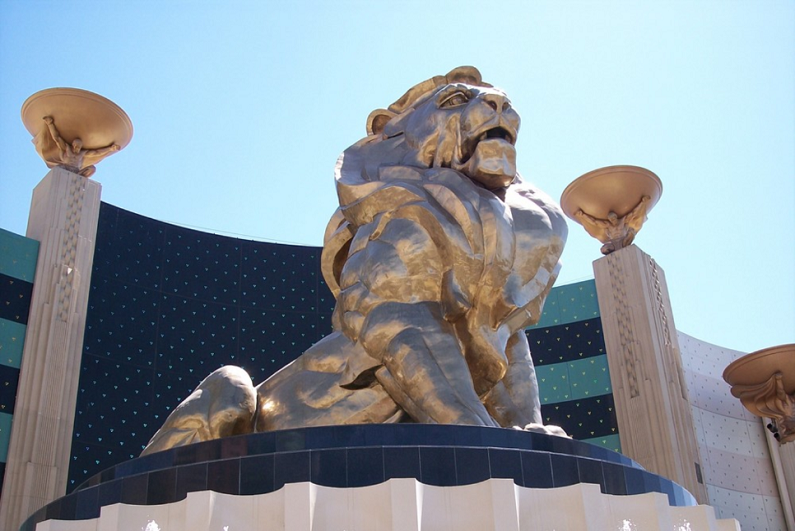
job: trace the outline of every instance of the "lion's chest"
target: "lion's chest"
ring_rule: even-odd
[[[486,265],[492,265],[504,275],[517,274],[527,281],[535,276],[542,260],[546,257],[555,236],[550,219],[551,212],[543,205],[537,204],[521,195],[508,192],[504,200],[495,198],[489,201],[486,210],[491,211],[483,216],[483,230],[484,246],[488,251],[485,256]]]
[[[490,325],[495,328],[519,315],[516,319],[520,326],[527,324],[525,310],[529,310],[533,320],[552,278],[550,266],[556,264],[561,248],[557,243],[561,238],[555,232],[551,217],[557,215],[554,205],[532,200],[526,193],[519,193],[508,190],[503,200],[496,198],[487,200],[482,206],[482,226],[484,246],[484,258],[482,278],[478,282],[479,287],[474,305],[488,309]]]
[[[513,244],[510,271],[520,275],[525,281],[529,281],[535,277],[542,263],[549,253],[555,236],[550,220],[550,213],[540,206],[530,201],[518,201],[509,207],[512,230]]]

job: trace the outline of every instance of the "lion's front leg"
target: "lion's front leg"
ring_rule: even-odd
[[[518,331],[512,335],[508,341],[506,352],[508,363],[507,371],[502,379],[486,396],[484,401],[490,413],[502,427],[521,426],[532,424],[542,424],[537,378],[526,337],[523,331]]]
[[[544,425],[540,406],[538,383],[525,332],[521,330],[511,336],[507,345],[506,354],[508,361],[508,366],[505,376],[484,398],[484,402],[490,414],[502,427],[511,427],[561,436],[567,436],[564,430],[557,426],[551,425]]]
[[[451,325],[442,316],[437,303],[383,303],[371,312],[363,329],[361,340],[369,354],[381,360],[384,369],[375,374],[379,381],[392,398],[417,422],[432,423],[497,426],[476,393],[468,366]]]

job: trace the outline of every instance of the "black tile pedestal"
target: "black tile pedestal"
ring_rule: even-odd
[[[34,531],[37,523],[48,519],[75,520],[99,517],[101,507],[117,503],[151,505],[175,502],[185,498],[188,492],[208,490],[237,495],[263,494],[277,490],[287,483],[308,482],[331,487],[359,487],[381,483],[391,478],[415,478],[422,483],[438,486],[468,485],[492,478],[509,478],[522,487],[551,488],[580,483],[597,483],[604,494],[631,495],[655,491],[666,494],[671,506],[697,505],[693,496],[682,487],[667,479],[648,472],[627,457],[603,448],[570,439],[510,429],[444,425],[398,424],[340,426],[305,428],[233,437],[174,449],[131,460],[108,469],[84,482],[73,492],[41,508],[26,521],[21,531]]]

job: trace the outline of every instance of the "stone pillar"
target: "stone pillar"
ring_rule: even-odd
[[[775,476],[784,517],[787,527],[787,531],[795,531],[795,497],[795,443],[780,444],[768,429],[764,428],[765,437],[768,445],[772,466]],[[762,418],[761,422],[765,427],[771,420],[767,418]]]
[[[681,356],[664,274],[653,259],[632,244],[595,261],[593,265],[618,423],[622,452],[651,471],[675,481],[690,491],[701,504],[708,503],[689,400],[682,368]]]
[[[65,494],[66,489],[86,315],[100,203],[101,184],[61,168],[53,168],[34,190],[27,232],[27,237],[40,241],[40,248],[22,362],[0,510],[0,530],[16,530],[29,515],[43,505]]]

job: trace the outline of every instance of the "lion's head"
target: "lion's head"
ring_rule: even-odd
[[[342,157],[354,158],[353,165],[364,166],[366,181],[382,180],[378,174],[380,168],[398,165],[424,169],[440,167],[453,168],[489,190],[505,188],[517,179],[515,145],[521,120],[505,93],[482,81],[480,74],[474,67],[458,67],[445,76],[437,76],[414,86],[388,108],[372,111],[367,122],[368,136],[347,150]]]
[[[335,174],[340,206],[328,224],[324,240],[323,269],[327,283],[336,294],[339,290],[338,279],[348,255],[347,246],[358,229],[374,220],[378,215],[418,201],[426,201],[431,194],[446,208],[456,209],[462,225],[469,224],[462,219],[474,214],[466,209],[480,207],[463,205],[480,194],[503,200],[511,195],[513,203],[522,202],[534,203],[542,216],[558,216],[546,196],[524,183],[517,172],[515,144],[521,121],[505,93],[483,81],[477,69],[466,66],[457,68],[444,76],[436,76],[414,86],[388,108],[374,110],[367,119],[367,136],[344,151],[338,160]],[[440,187],[449,191],[441,198]],[[452,206],[457,201],[461,208]],[[476,247],[481,244],[469,242]]]

